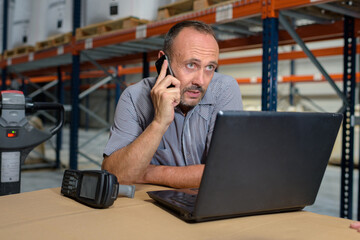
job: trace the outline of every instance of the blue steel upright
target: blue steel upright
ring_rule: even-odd
[[[278,57],[278,27],[279,23],[278,18],[264,18],[263,21],[263,42],[262,75],[262,111],[276,111],[277,105],[277,79]]]
[[[353,182],[354,160],[354,127],[355,123],[354,118],[355,94],[356,82],[355,76],[356,66],[355,62],[356,54],[355,18],[344,16],[344,69],[343,78],[344,94],[347,98],[348,104],[345,109],[343,122],[342,149],[341,172],[341,196],[340,217],[345,218],[352,219],[352,214]],[[357,218],[359,219],[359,210]]]
[[[2,49],[2,54],[7,48],[7,40],[8,16],[8,0],[4,0],[3,5],[3,21],[2,42],[3,40]],[[7,67],[4,67],[2,70],[2,81],[1,90],[6,90],[6,85],[7,71]]]
[[[71,101],[72,108],[71,112],[70,135],[70,162],[69,164],[71,169],[78,169],[78,139],[79,117],[79,109],[80,75],[80,53],[76,53],[78,54],[73,54],[72,59],[72,68],[71,91]],[[81,0],[74,0],[73,21],[73,36],[75,36],[76,29],[80,27],[81,7]]]
[[[58,67],[57,72],[58,79],[57,90],[57,95],[58,101],[60,104],[64,104],[64,88],[61,69],[62,68]],[[60,129],[56,136],[56,168],[60,168],[60,153],[62,146],[62,129]]]

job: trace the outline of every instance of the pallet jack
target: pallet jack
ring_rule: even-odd
[[[24,162],[27,156],[33,148],[49,139],[60,130],[64,122],[64,108],[62,104],[57,103],[31,102],[31,100],[26,100],[22,91],[6,90],[0,92],[0,108],[1,112],[0,121],[0,196],[12,194],[20,193],[21,170],[21,166]],[[39,110],[56,110],[58,113],[57,125],[50,130],[46,130],[42,131],[30,125],[26,117],[26,113],[34,113]]]

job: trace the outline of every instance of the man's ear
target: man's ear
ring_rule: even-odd
[[[158,54],[158,58],[162,57],[164,54],[165,56],[165,52],[162,50],[160,50]]]

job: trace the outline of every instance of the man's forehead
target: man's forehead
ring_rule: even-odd
[[[175,38],[174,41],[177,39],[180,39],[186,37],[186,38],[190,37],[189,41],[190,40],[195,37],[202,37],[207,36],[205,37],[212,38],[216,43],[216,40],[213,35],[204,31],[200,31],[196,29],[193,27],[187,27],[183,29],[182,29]]]
[[[218,43],[217,42],[211,34],[200,32],[194,29],[190,28],[187,28],[182,30],[174,40],[173,45],[173,51],[178,53],[176,55],[180,54],[181,55],[185,52],[198,50],[199,51],[204,51],[204,53],[213,54],[218,55],[219,51]]]

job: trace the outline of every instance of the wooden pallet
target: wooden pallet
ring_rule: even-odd
[[[145,24],[149,22],[148,20],[141,19],[134,17],[130,16],[125,18],[114,20],[107,21],[99,23],[86,26],[85,27],[76,29],[76,40],[80,40],[83,39],[97,36],[113,32],[114,31],[130,28],[140,25]]]
[[[17,57],[20,56],[28,54],[35,51],[35,47],[33,46],[20,46],[22,47],[17,47],[13,49],[9,50],[6,50],[4,53],[4,59]]]
[[[193,11],[198,11],[210,7],[219,6],[236,0],[182,0],[171,4],[160,7],[158,10],[157,20],[162,20],[171,17],[186,13]]]
[[[47,39],[43,41],[37,42],[35,47],[36,51],[42,50],[63,45],[68,43],[71,42],[72,37],[72,33],[70,32],[68,33],[60,34],[52,36]]]
[[[230,1],[233,1],[231,0],[195,0],[193,4],[193,10],[196,11],[208,8],[209,7],[211,7],[215,5],[220,5],[225,4]]]
[[[157,20],[161,20],[166,19],[173,16],[187,12],[192,11],[193,11],[193,6],[194,0],[181,0],[183,1],[178,1],[174,3],[162,6],[163,7],[158,8]]]

